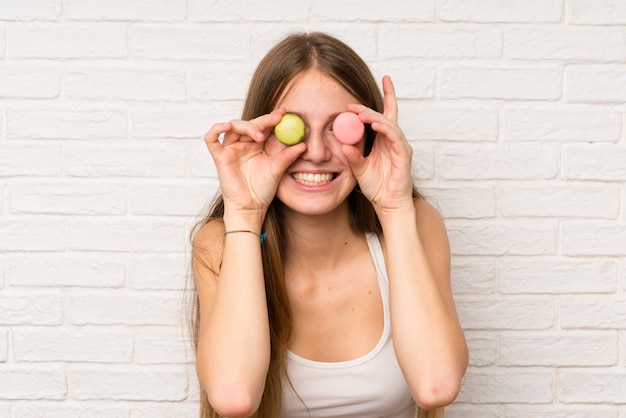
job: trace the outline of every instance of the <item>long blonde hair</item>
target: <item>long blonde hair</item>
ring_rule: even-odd
[[[287,37],[272,48],[259,64],[252,78],[242,114],[242,120],[249,120],[270,112],[274,109],[281,95],[291,80],[297,75],[309,69],[314,68],[332,77],[363,104],[378,111],[383,111],[383,99],[377,84],[365,62],[348,46],[334,37],[318,32],[307,34],[294,34]],[[254,416],[258,418],[275,418],[280,415],[283,379],[288,379],[285,359],[292,328],[292,315],[286,291],[283,264],[285,235],[282,203],[275,198],[268,210],[263,227],[268,236],[262,246],[262,255],[270,330],[271,348],[269,369],[260,406]],[[382,228],[371,204],[360,192],[357,186],[348,197],[350,212],[350,227],[357,232],[382,234]],[[223,217],[225,204],[219,194],[206,215],[196,226],[192,232],[192,237],[202,225]],[[198,294],[192,297],[190,317],[190,324],[195,351],[198,343],[199,317]],[[201,418],[219,418],[209,403],[205,392],[201,390]],[[376,134],[370,127],[366,125],[365,155],[370,153]],[[420,418],[443,418],[443,408],[429,411],[420,411]],[[414,197],[420,196],[415,187]]]

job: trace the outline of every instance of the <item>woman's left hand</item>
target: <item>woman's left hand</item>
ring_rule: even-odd
[[[377,112],[362,105],[349,105],[348,110],[357,113],[361,121],[371,125],[372,129],[377,132],[370,154],[366,157],[353,145],[342,145],[342,151],[348,160],[362,192],[370,201],[379,215],[390,214],[402,209],[413,208],[412,190],[413,184],[411,167],[412,163],[412,148],[397,123],[398,115],[397,101],[393,84],[389,76],[385,76],[383,80],[384,110],[382,114]]]

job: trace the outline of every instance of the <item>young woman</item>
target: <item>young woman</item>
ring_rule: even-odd
[[[217,168],[221,191],[208,216],[198,226],[193,243],[193,272],[198,296],[194,324],[197,372],[202,390],[202,417],[387,417],[442,416],[442,408],[456,398],[469,359],[463,332],[458,321],[450,287],[450,255],[446,231],[440,214],[417,193],[411,174],[412,149],[397,123],[397,102],[390,77],[383,77],[383,97],[365,62],[340,40],[320,33],[290,35],[273,48],[260,63],[252,79],[241,120],[215,124],[204,138]],[[334,117],[345,111],[355,113],[367,128],[363,139],[355,145],[342,145],[332,131]],[[282,145],[272,131],[286,112],[298,114],[307,126],[304,141],[292,146]]]

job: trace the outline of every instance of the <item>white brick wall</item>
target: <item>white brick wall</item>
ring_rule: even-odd
[[[345,39],[370,63],[376,75],[392,74],[400,100],[400,121],[415,150],[415,168],[423,190],[446,216],[453,254],[453,288],[472,356],[462,393],[447,414],[453,418],[626,418],[626,0],[406,0],[393,2],[317,0],[302,1],[126,0],[0,0],[0,418],[144,417],[194,417],[197,409],[197,383],[181,315],[189,251],[188,230],[217,187],[216,173],[200,138],[213,122],[237,117],[251,72],[273,41],[294,30],[323,30]]]

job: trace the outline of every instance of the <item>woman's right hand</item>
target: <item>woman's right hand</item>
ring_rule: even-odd
[[[263,219],[267,209],[275,196],[279,181],[288,167],[304,152],[306,146],[302,143],[287,147],[272,155],[268,155],[265,151],[265,143],[272,133],[273,127],[278,124],[285,113],[285,109],[281,108],[249,121],[237,120],[213,125],[204,138],[206,144],[211,154],[216,166],[226,211],[246,216],[251,215],[258,219]],[[219,140],[223,134],[223,141]]]

